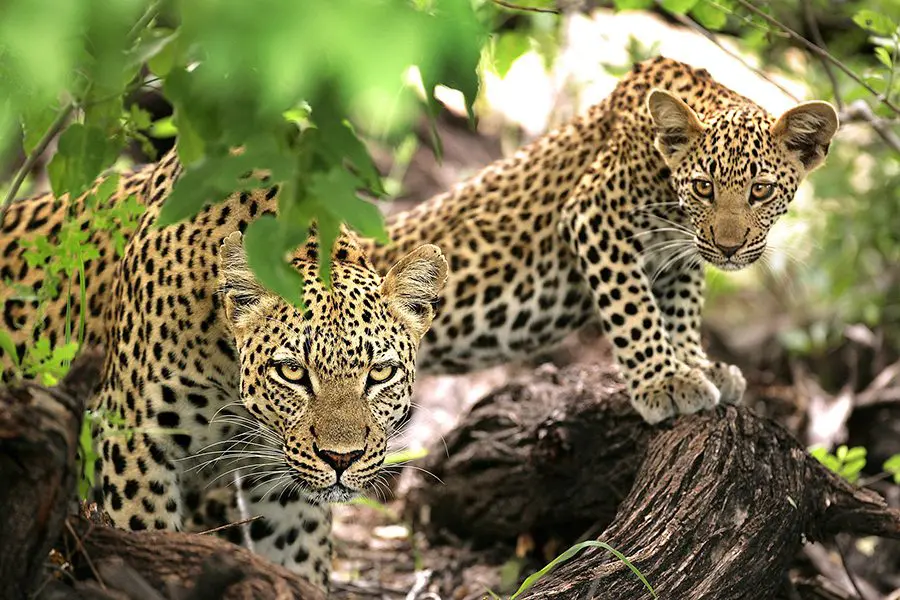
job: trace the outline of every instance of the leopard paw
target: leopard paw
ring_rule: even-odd
[[[701,369],[685,368],[674,373],[664,374],[636,388],[632,394],[632,404],[645,421],[654,424],[679,414],[688,414],[715,407],[720,401],[720,391],[706,376]]]
[[[746,389],[747,385],[746,381],[741,371],[738,367],[721,362],[712,362],[701,368],[708,380],[716,386],[720,392],[720,402],[730,404],[735,404],[740,402]]]

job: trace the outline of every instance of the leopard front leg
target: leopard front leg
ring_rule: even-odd
[[[98,442],[101,458],[98,462],[97,477],[102,494],[99,500],[117,527],[138,531],[147,529],[168,530],[179,530],[182,526],[183,507],[180,482],[181,471],[168,457],[162,440],[148,434],[125,432],[106,429]]]
[[[702,265],[693,262],[681,261],[668,267],[653,281],[653,292],[657,303],[663,314],[667,332],[675,350],[677,358],[687,364],[702,370],[710,381],[719,389],[722,403],[739,403],[746,389],[746,381],[738,367],[722,362],[710,361],[702,347],[700,331],[704,298],[705,276]]]
[[[666,331],[661,312],[653,296],[650,283],[643,270],[633,240],[634,229],[629,214],[627,170],[623,169],[603,177],[587,175],[580,189],[564,207],[560,228],[563,240],[570,246],[578,260],[579,269],[596,303],[604,330],[613,344],[616,359],[629,386],[632,405],[648,423],[655,423],[677,414],[691,413],[715,406],[719,400],[719,391],[703,372],[679,359]],[[608,165],[615,162],[615,153],[612,159],[600,157],[596,163]]]
[[[314,503],[297,491],[284,491],[284,486],[278,486],[273,492],[266,491],[272,486],[263,484],[255,491],[239,490],[246,500],[247,517],[262,517],[250,522],[249,530],[254,551],[302,576],[324,590],[328,591],[331,566],[331,511],[328,505]]]

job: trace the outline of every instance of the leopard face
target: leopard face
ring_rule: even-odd
[[[679,205],[691,224],[693,241],[697,255],[707,262],[723,270],[738,270],[754,263],[765,253],[768,233],[780,216],[786,213],[801,180],[824,161],[831,139],[838,127],[838,118],[833,106],[824,102],[806,102],[792,108],[776,119],[753,105],[724,109],[701,117],[677,97],[666,91],[653,90],[648,97],[648,106],[657,130],[656,148],[662,153],[671,172],[670,181],[678,198]]]
[[[312,241],[295,255],[293,266],[304,276],[304,308],[298,308],[262,288],[247,265],[239,234],[226,237],[221,250],[221,288],[239,354],[242,402],[264,432],[258,437],[266,445],[278,446],[280,453],[265,469],[290,482],[316,502],[347,501],[373,483],[384,460],[389,437],[409,409],[418,346],[433,317],[432,306],[447,276],[446,260],[435,246],[422,246],[402,258],[382,279],[352,240],[346,237],[339,239],[333,253],[332,286],[328,290],[318,278],[316,242]]]

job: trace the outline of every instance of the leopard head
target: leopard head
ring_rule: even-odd
[[[656,144],[671,172],[670,181],[678,197],[679,205],[691,222],[696,250],[704,260],[723,270],[737,270],[752,264],[762,256],[766,248],[768,232],[780,216],[785,214],[801,180],[824,161],[831,140],[839,125],[836,112],[829,103],[818,101],[800,103],[776,119],[749,101],[729,104],[701,116],[678,97],[667,91],[655,89],[648,94],[647,105],[657,133]]]
[[[330,289],[318,278],[318,244],[313,237],[293,255],[292,265],[303,277],[304,308],[298,308],[262,286],[249,268],[239,232],[225,238],[220,251],[220,290],[224,297],[225,312],[238,349],[241,373],[240,382],[242,402],[261,430],[259,443],[278,447],[280,458],[266,468],[316,501],[347,501],[372,483],[384,461],[388,438],[400,423],[409,409],[418,344],[432,322],[434,305],[447,276],[448,266],[440,250],[434,245],[423,245],[399,260],[382,279],[351,236],[345,233],[333,246]]]

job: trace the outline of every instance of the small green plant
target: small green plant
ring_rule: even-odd
[[[600,541],[588,540],[574,545],[554,559],[543,568],[526,578],[519,588],[509,599],[514,600],[522,594],[558,565],[563,563],[571,559],[583,549],[589,547],[597,547],[608,551],[627,566],[637,577],[649,591],[653,598],[657,598],[655,591],[639,569],[632,564],[624,555],[607,544]],[[491,595],[496,598],[496,594]]]
[[[824,447],[817,447],[810,449],[810,454],[830,470],[842,477],[853,483],[857,482],[860,474],[866,463],[867,450],[863,447],[855,447],[849,448],[844,445],[840,445],[836,450],[834,454],[829,453]]]
[[[900,454],[897,454],[888,459],[883,466],[883,470],[891,476],[895,484],[900,485]]]

